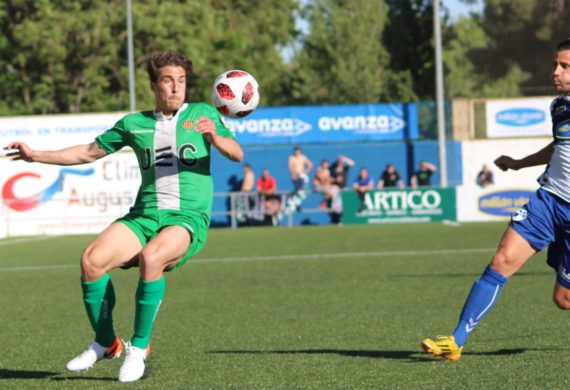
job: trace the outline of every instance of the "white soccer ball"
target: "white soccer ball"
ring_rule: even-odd
[[[219,75],[213,83],[211,94],[212,103],[222,115],[233,118],[242,118],[250,114],[257,106],[259,102],[259,97],[258,84],[254,77],[247,72],[240,70],[229,70]]]

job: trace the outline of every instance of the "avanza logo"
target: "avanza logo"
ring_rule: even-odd
[[[94,174],[94,168],[90,168],[82,170],[78,169],[62,168],[54,182],[41,192],[32,195],[21,197],[16,196],[14,192],[14,187],[20,180],[27,179],[41,179],[41,175],[34,172],[21,172],[9,178],[4,184],[2,188],[2,195],[3,203],[7,205],[10,209],[17,211],[28,211],[37,207],[41,204],[51,199],[56,193],[61,191],[62,189],[65,176],[70,175],[88,176]]]

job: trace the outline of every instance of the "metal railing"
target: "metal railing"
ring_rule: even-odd
[[[0,230],[0,237],[4,236],[9,237],[13,235],[14,227],[18,224],[19,231],[25,229],[29,230],[29,234],[43,234],[38,231],[49,231],[49,226],[57,225],[61,227],[79,225],[87,225],[91,222],[93,226],[97,225],[97,229],[92,232],[98,232],[101,224],[112,221],[126,214],[131,206],[125,199],[107,197],[106,199],[99,199],[100,204],[77,204],[77,199],[61,198],[51,199],[47,202],[33,201],[23,205],[22,200],[14,200],[4,199],[0,205],[0,216],[3,226]],[[270,195],[265,195],[254,192],[219,192],[214,194],[214,204],[219,206],[212,208],[212,218],[228,217],[230,228],[237,228],[241,226],[262,225],[286,226],[290,227],[294,225],[294,215],[299,214],[316,214],[329,213],[330,209],[299,207],[302,200],[295,194],[281,191]],[[220,199],[229,199],[229,208],[219,207]],[[306,193],[301,195],[310,195]]]

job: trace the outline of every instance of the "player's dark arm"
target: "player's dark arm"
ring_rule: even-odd
[[[535,153],[527,156],[521,159],[514,159],[509,156],[502,155],[494,161],[495,165],[499,168],[504,171],[509,170],[507,169],[517,170],[528,167],[547,164],[550,162],[551,157],[554,150],[554,141],[547,145],[547,146]]]
[[[40,151],[32,149],[26,144],[22,142],[13,142],[3,148],[10,151],[7,155],[12,161],[21,160],[31,162],[36,162],[55,165],[75,165],[89,163],[105,156],[107,152],[100,148],[96,142],[88,144],[82,144],[73,146],[59,150],[51,151]]]

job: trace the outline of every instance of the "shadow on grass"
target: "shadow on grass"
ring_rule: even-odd
[[[410,273],[404,274],[387,274],[386,276],[393,278],[419,278],[434,277],[453,278],[457,277],[461,278],[468,277],[472,277],[475,279],[481,277],[482,269],[481,273],[430,273],[414,274]],[[543,276],[545,275],[550,276],[555,276],[556,274],[552,271],[523,271],[516,273],[513,277]]]
[[[107,381],[116,381],[118,378],[104,377],[73,376],[62,376],[63,374],[59,372],[45,371],[34,371],[28,370],[10,369],[0,368],[0,379],[20,379],[24,380],[29,379],[47,379],[55,381],[63,381],[84,380]]]
[[[42,371],[18,370],[19,369],[6,369],[0,368],[0,379],[40,379],[47,378],[51,377],[55,375],[60,375],[56,372]]]
[[[80,380],[91,381],[117,381],[117,377],[100,377],[78,376],[54,376],[49,378],[50,380],[63,382]]]
[[[359,357],[378,358],[402,360],[423,361],[427,361],[432,360],[424,356],[423,357],[419,351],[397,351],[367,350],[354,350],[332,349],[303,349],[301,350],[227,350],[209,351],[206,353],[221,354],[280,354],[284,355],[291,354],[322,355],[331,354],[350,357]]]
[[[349,357],[360,357],[377,358],[401,360],[406,360],[414,362],[424,362],[433,361],[434,357],[417,350],[413,351],[377,350],[355,350],[333,349],[303,349],[301,350],[223,350],[207,351],[207,353],[218,354],[274,354],[278,355],[299,354],[315,355],[328,354],[332,354]],[[528,351],[537,350],[550,350],[548,349],[528,349],[516,348],[514,349],[501,349],[496,351],[476,352],[472,352],[464,353],[464,356],[492,356],[515,355],[524,353]]]

